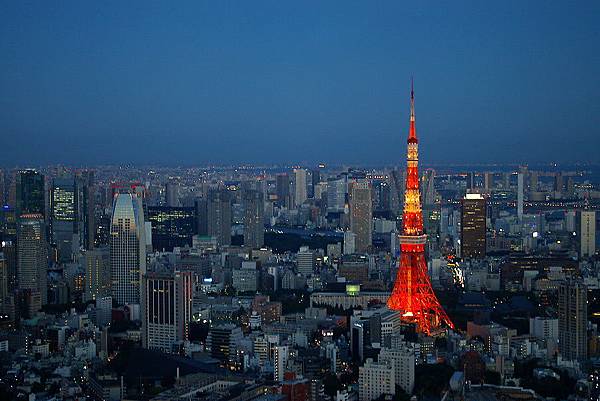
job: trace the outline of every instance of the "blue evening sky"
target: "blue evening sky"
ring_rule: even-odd
[[[520,162],[600,162],[600,1],[280,1],[0,1],[0,165],[132,163],[181,164],[318,162],[368,164],[397,164],[403,159],[408,125],[408,100],[411,74],[415,80],[417,128],[424,160],[429,163]]]

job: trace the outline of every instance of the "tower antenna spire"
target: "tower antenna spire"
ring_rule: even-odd
[[[410,105],[411,111],[410,115],[411,117],[411,121],[414,121],[414,80],[412,76],[411,77],[411,98]]]

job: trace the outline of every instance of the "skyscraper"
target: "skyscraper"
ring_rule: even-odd
[[[307,174],[306,170],[302,169],[294,169],[295,183],[295,188],[294,197],[296,206],[299,206],[305,202],[307,198]]]
[[[365,253],[372,247],[372,210],[371,187],[368,181],[357,181],[349,184],[350,216],[350,229],[356,236],[356,251],[360,253]]]
[[[340,212],[344,210],[346,199],[347,186],[346,182],[344,178],[337,179],[331,179],[327,181],[327,207],[328,211],[336,212]]]
[[[174,343],[189,340],[189,324],[191,320],[192,284],[192,271],[183,272],[177,271],[175,272],[147,272],[142,279],[142,347],[150,349],[156,349],[166,352],[172,352]]]
[[[161,251],[172,251],[174,247],[192,246],[192,236],[197,233],[197,224],[196,209],[192,207],[162,206],[149,206],[147,209],[148,216],[152,229],[152,245],[154,250]]]
[[[517,215],[519,223],[521,223],[523,218],[523,214],[524,192],[524,174],[523,172],[519,172],[517,176]]]
[[[178,185],[174,182],[170,181],[166,183],[165,188],[165,205],[170,207],[174,207],[179,206],[179,202]]]
[[[34,170],[29,169],[27,170],[19,171],[16,176],[16,180],[15,184],[16,194],[15,205],[17,216],[24,214],[41,214],[44,218],[46,214],[45,201],[45,180],[42,174]]]
[[[298,273],[303,274],[301,275],[307,276],[312,275],[314,272],[316,256],[314,251],[309,249],[309,247],[301,247],[296,255],[297,259],[297,265]]]
[[[93,249],[95,242],[95,195],[96,193],[94,179],[94,171],[90,170],[83,170],[78,173],[76,177],[77,197],[77,215],[76,230],[79,235],[80,242],[86,250]]]
[[[106,297],[111,295],[110,264],[110,252],[108,247],[103,247],[85,251],[85,267],[86,271],[85,276],[85,300],[95,300],[101,298]]]
[[[29,290],[38,294],[42,305],[47,304],[47,275],[48,259],[45,223],[42,214],[25,214],[21,215],[18,227],[17,248],[17,255],[18,265],[17,269],[18,281],[18,288],[21,290]]]
[[[423,188],[422,193],[423,204],[426,206],[430,206],[435,204],[436,198],[436,193],[434,184],[435,176],[435,170],[431,169],[426,169],[423,175]]]
[[[290,200],[291,202],[290,193],[290,179],[287,173],[276,174],[276,189],[277,201],[280,207],[285,207],[290,208]]]
[[[580,361],[587,359],[587,288],[582,282],[574,280],[568,280],[560,285],[558,306],[559,318],[558,326],[559,334],[559,349],[562,356],[565,360]]]
[[[425,257],[425,245],[427,237],[423,231],[423,221],[420,198],[418,164],[418,140],[416,135],[414,105],[414,92],[411,88],[410,126],[407,144],[407,166],[403,218],[403,231],[399,238],[401,246],[401,253],[398,271],[393,291],[387,302],[388,307],[399,312],[403,321],[416,324],[418,330],[428,334],[444,324],[452,328],[453,325],[440,304],[432,288]]]
[[[494,177],[493,173],[489,172],[485,172],[487,173],[484,173],[484,188],[489,191],[489,190],[493,189],[494,185]]]
[[[207,227],[208,235],[216,238],[218,245],[231,245],[231,240],[232,211],[231,209],[231,196],[228,190],[224,189],[212,189],[208,191],[207,210]]]
[[[255,190],[248,190],[243,193],[244,213],[244,245],[254,248],[260,248],[264,246],[264,200],[263,193]]]
[[[146,247],[144,218],[141,198],[137,194],[125,193],[117,193],[114,199],[110,231],[110,262],[112,297],[120,304],[140,304],[140,284],[141,276],[146,272]]]
[[[468,194],[462,199],[461,228],[461,258],[484,258],[486,254],[486,201],[484,197],[479,194]]]
[[[58,262],[67,262],[72,260],[74,252],[74,245],[77,250],[79,247],[79,243],[74,244],[74,236],[76,231],[77,209],[76,201],[77,197],[77,191],[74,178],[71,176],[64,176],[53,179],[50,194],[50,218],[51,236],[52,242],[56,248]]]
[[[596,237],[596,212],[592,210],[582,210],[580,213],[580,228],[579,232],[580,248],[580,257],[587,257],[591,256],[595,253],[596,249],[596,243],[595,245]]]

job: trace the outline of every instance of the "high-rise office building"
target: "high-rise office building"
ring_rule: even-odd
[[[423,174],[423,183],[422,190],[423,206],[427,207],[435,204],[436,200],[436,193],[434,184],[435,180],[435,170],[431,169],[426,169]]]
[[[197,232],[197,222],[196,209],[192,207],[162,206],[150,206],[147,208],[148,220],[150,221],[152,229],[152,245],[154,250],[171,252],[174,247],[192,246],[192,238]]]
[[[95,218],[96,192],[94,180],[94,171],[90,170],[82,170],[76,175],[77,199],[77,214],[76,231],[79,237],[81,245],[87,250],[93,249],[95,245],[95,226],[96,228]]]
[[[317,198],[315,195],[315,188],[321,181],[321,170],[319,169],[314,169],[312,170],[311,171],[311,182],[309,188],[309,194],[308,194],[310,198]]]
[[[395,372],[394,365],[390,363],[376,363],[371,359],[367,359],[364,365],[359,368],[359,401],[371,401],[378,398],[383,395],[387,395],[391,396],[395,394]]]
[[[393,348],[382,348],[379,355],[378,360],[379,363],[389,364],[394,366],[395,376],[395,385],[399,386],[408,394],[412,394],[415,382],[415,356],[414,349],[406,344],[402,346]]]
[[[309,247],[301,247],[297,253],[296,258],[297,256],[297,263],[298,273],[303,274],[301,275],[308,276],[314,274],[315,262],[316,257],[314,251],[309,249]]]
[[[559,290],[558,310],[559,316],[558,326],[559,336],[559,349],[563,359],[575,361],[582,361],[587,359],[587,288],[582,282],[574,280],[568,280],[560,285]]]
[[[243,193],[244,215],[244,245],[254,248],[260,248],[264,246],[264,197],[262,192],[252,190],[248,190]]]
[[[354,233],[350,231],[346,231],[345,233],[344,231],[343,246],[343,252],[346,256],[347,255],[356,253],[356,239],[357,235]]]
[[[95,299],[96,311],[96,323],[98,327],[103,327],[110,323],[112,319],[112,297],[108,296],[104,296]]]
[[[125,193],[119,193],[115,195],[110,230],[110,265],[112,297],[120,304],[140,304],[140,284],[141,276],[146,272],[146,241],[144,217],[141,198],[137,194]]]
[[[217,245],[231,245],[232,210],[231,203],[231,196],[228,190],[224,189],[212,189],[208,191],[207,208],[207,227],[208,235],[217,238]]]
[[[56,260],[59,262],[68,262],[73,259],[74,251],[80,248],[78,241],[74,244],[74,238],[76,231],[76,223],[78,219],[77,194],[77,190],[73,176],[64,176],[53,179],[50,194],[50,224],[51,240],[56,249]]]
[[[580,247],[580,257],[588,257],[594,255],[596,251],[596,212],[592,210],[583,210],[579,213],[580,227],[579,233]]]
[[[189,339],[189,325],[191,321],[192,283],[192,271],[176,272],[147,272],[142,279],[142,347],[150,349],[156,349],[166,352],[172,352],[174,343],[185,341]]]
[[[371,187],[368,181],[357,181],[351,183],[349,187],[350,213],[350,229],[356,236],[356,252],[363,253],[367,252],[372,247],[372,210]]]
[[[468,194],[462,199],[461,228],[461,258],[484,258],[486,254],[486,201],[484,197],[479,194]]]
[[[29,290],[33,293],[37,293],[42,305],[47,304],[47,278],[48,256],[47,250],[48,244],[46,240],[46,229],[43,216],[40,214],[27,214],[21,215],[18,227],[17,246],[17,255],[18,265],[17,269],[18,281],[18,288],[21,290]]]
[[[91,249],[85,252],[85,300],[94,300],[111,295],[110,264],[110,254],[109,247],[105,246],[105,247]]]
[[[523,219],[524,194],[524,173],[520,171],[517,175],[517,216],[519,223],[521,223]]]
[[[46,216],[45,197],[45,179],[42,174],[34,170],[29,169],[17,172],[15,179],[15,199],[15,205],[17,216],[24,214],[40,214],[44,217]]]
[[[466,178],[466,187],[468,192],[471,190],[475,189],[476,184],[475,183],[475,173],[473,172],[468,172]]]
[[[243,337],[241,328],[233,324],[224,324],[222,325],[215,325],[210,328],[206,342],[207,350],[213,358],[219,360],[222,366],[226,366],[230,368],[234,368],[239,365],[240,359],[240,343]]]
[[[327,181],[327,207],[328,211],[335,212],[340,212],[344,210],[346,202],[347,185],[345,179],[341,178],[339,179],[332,179]]]
[[[307,173],[305,169],[294,169],[294,176],[295,190],[294,194],[295,206],[300,206],[306,201],[307,197]]]
[[[176,207],[180,205],[179,200],[178,185],[174,182],[170,181],[165,184],[165,205],[169,207]]]
[[[494,177],[493,173],[489,172],[485,172],[487,173],[484,173],[484,188],[489,191],[489,190],[493,189],[494,185]]]
[[[289,355],[289,350],[288,346],[275,346],[273,352],[274,376],[274,380],[277,382],[281,382],[284,380],[284,376],[287,366],[288,359]]]
[[[276,188],[277,202],[280,207],[284,207],[291,208],[290,185],[290,179],[287,173],[276,174]]]

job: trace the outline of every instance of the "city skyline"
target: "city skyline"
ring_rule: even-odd
[[[597,2],[579,2],[576,7],[532,2],[489,5],[459,3],[450,8],[384,3],[375,8],[353,3],[342,6],[317,4],[307,8],[270,2],[259,6],[204,3],[144,6],[136,2],[107,8],[83,4],[45,5],[10,4],[0,15],[1,84],[6,95],[0,110],[0,129],[10,140],[5,143],[4,165],[55,164],[133,164],[186,165],[264,163],[392,164],[401,161],[396,149],[402,146],[406,112],[404,97],[412,75],[419,94],[420,131],[425,134],[423,164],[452,163],[597,162],[594,150],[599,144],[598,98],[600,61],[594,49],[599,33],[595,23],[600,12]]]
[[[65,2],[5,2],[0,11],[0,132],[3,139],[0,166],[0,400],[89,401],[409,401],[600,400],[600,51],[600,1],[573,2],[434,2],[215,2],[182,0],[178,2]]]

